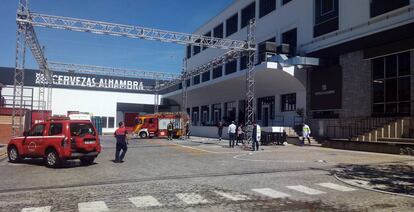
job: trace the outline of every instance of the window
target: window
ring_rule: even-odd
[[[92,135],[96,135],[92,124],[90,123],[72,123],[71,122],[70,127],[71,136],[84,136],[88,134]]]
[[[211,37],[211,31],[207,32],[209,33],[204,34],[205,37]],[[202,49],[203,50],[207,49],[208,47],[207,46],[203,46]]]
[[[191,81],[192,80],[188,79],[186,81],[186,86],[189,87],[191,86]]]
[[[203,73],[202,76],[202,82],[205,82],[210,80],[210,71]]]
[[[290,53],[291,55],[295,55],[296,54],[297,40],[297,30],[296,28],[282,34],[282,43],[285,44],[289,44],[290,46]]]
[[[234,61],[231,61],[227,63],[226,62],[225,69],[225,73],[226,75],[237,72],[237,60],[232,60]]]
[[[296,109],[296,93],[291,93],[293,94],[289,94],[281,95],[281,111],[284,112],[291,111],[295,111]]]
[[[108,120],[108,128],[115,128],[115,122],[114,117],[109,117]]]
[[[213,112],[213,123],[217,124],[222,120],[221,116],[222,111],[222,107],[221,103],[216,103],[218,104],[214,104],[213,107],[212,114]]]
[[[223,24],[219,24],[221,25],[216,26],[213,31],[213,36],[217,38],[223,38],[224,33],[223,32],[224,28]]]
[[[213,79],[214,79],[218,78],[222,76],[222,66],[219,66],[213,69]]]
[[[63,133],[62,132],[63,127],[62,123],[51,123],[50,126],[48,135],[51,136],[55,135],[59,135]]]
[[[320,36],[339,29],[339,7],[338,0],[315,0],[315,20],[314,33],[314,37]]]
[[[235,33],[236,31],[237,33],[238,27],[238,14],[236,14],[234,15],[228,19],[226,21],[226,37],[227,37]]]
[[[372,84],[373,88],[372,94],[373,104],[372,108],[373,112],[373,115],[410,115],[411,97],[411,84],[410,69],[411,65],[409,60],[410,52],[403,52],[405,53],[396,54],[384,57],[378,58],[372,60],[372,76],[373,80]]]
[[[192,110],[192,121],[193,125],[198,126],[199,118],[199,107],[193,107]]]
[[[32,128],[28,134],[28,136],[43,136],[43,133],[45,125],[43,124],[39,124],[37,125],[36,125]]]
[[[102,128],[107,128],[108,124],[107,126],[107,117],[101,117]]]
[[[291,1],[293,0],[282,0],[282,5],[284,5],[290,2]]]
[[[201,48],[200,46],[193,46],[193,55],[197,55],[199,52],[200,54]],[[200,39],[199,39],[194,42],[199,43],[200,43]]]
[[[248,57],[246,54],[244,57],[243,55],[240,59],[240,71],[241,71],[248,68]]]
[[[187,59],[191,58],[191,45],[187,45],[186,54]]]
[[[334,0],[321,0],[320,3],[321,1],[320,8],[320,15],[324,15],[329,13],[333,11],[334,9]]]
[[[260,0],[259,5],[259,18],[261,18],[270,13],[276,9],[276,0]]]
[[[194,77],[193,80],[193,85],[201,84],[200,83],[200,75],[198,75]]]
[[[374,17],[391,11],[408,5],[410,4],[410,0],[391,0],[393,1],[387,0],[371,0],[370,10],[371,12],[371,17]]]
[[[242,10],[241,15],[242,16],[241,21],[241,28],[243,28],[248,25],[251,19],[255,18],[255,2],[253,2]]]

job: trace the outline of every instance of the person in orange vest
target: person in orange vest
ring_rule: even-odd
[[[119,128],[115,131],[114,136],[115,136],[117,141],[116,145],[115,160],[114,162],[116,163],[120,163],[124,162],[123,160],[127,151],[127,142],[126,138],[127,134],[127,131],[125,127],[124,122],[119,122]],[[122,154],[121,152],[122,149]]]

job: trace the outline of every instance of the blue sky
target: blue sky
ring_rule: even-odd
[[[88,19],[168,30],[191,33],[230,4],[234,0],[30,0],[30,7],[31,11],[39,13]],[[42,28],[36,28],[39,42],[46,47],[46,56],[49,61],[58,61],[71,63],[88,64],[124,68],[132,68],[151,71],[180,72],[184,53],[184,46],[180,45],[120,37],[116,37],[77,32]],[[0,67],[14,67],[16,42],[16,24],[15,19],[18,0],[2,0],[0,8]],[[26,68],[38,68],[29,51],[26,64]]]

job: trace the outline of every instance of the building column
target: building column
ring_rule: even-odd
[[[201,106],[199,106],[198,109],[198,122],[200,127],[201,125],[202,114],[200,113],[202,113],[201,110]]]
[[[224,104],[226,103],[220,103],[221,105],[221,109],[220,120],[218,121],[222,121],[224,116],[225,116],[226,113]]]
[[[239,100],[234,101],[236,102],[235,107],[236,107],[236,111],[235,118],[236,122],[239,122]]]

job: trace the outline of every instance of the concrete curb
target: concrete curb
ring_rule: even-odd
[[[404,196],[402,197],[414,198],[414,196],[413,195],[397,193],[384,191],[376,189],[369,188],[350,183],[343,179],[337,176],[337,174],[334,174],[334,177],[339,181],[345,184],[355,187],[363,189],[370,191],[382,193],[391,195]]]

